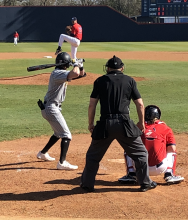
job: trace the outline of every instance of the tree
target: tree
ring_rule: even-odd
[[[98,5],[105,5],[109,6],[113,8],[119,12],[124,14],[128,16],[128,17],[140,14],[141,10],[141,0],[98,0]]]
[[[3,6],[15,6],[17,1],[15,0],[3,0],[2,3]]]
[[[108,6],[118,11],[119,12],[124,14],[129,17],[139,15],[141,14],[141,0],[0,0],[0,5],[7,6],[54,6],[95,6],[99,5]]]
[[[56,0],[40,0],[40,6],[45,6],[56,5]]]

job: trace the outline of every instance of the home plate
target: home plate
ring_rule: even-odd
[[[52,58],[52,56],[44,56],[44,58]]]
[[[123,159],[108,159],[109,162],[124,163],[125,163],[125,160]]]

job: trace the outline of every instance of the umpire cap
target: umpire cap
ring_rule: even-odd
[[[105,66],[113,69],[119,69],[123,67],[124,65],[124,64],[121,59],[117,57],[114,55],[113,58],[109,59]]]

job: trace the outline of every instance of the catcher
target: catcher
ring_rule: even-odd
[[[164,180],[169,184],[179,183],[184,180],[184,177],[179,176],[175,176],[176,160],[177,155],[176,152],[176,145],[174,136],[171,128],[167,126],[164,122],[160,120],[161,114],[161,110],[157,106],[153,105],[148,105],[145,109],[145,131],[142,136],[142,140],[148,152],[149,156],[148,160],[149,166],[149,176],[156,176],[164,173]],[[122,177],[118,181],[122,183],[137,183],[136,172],[134,162],[126,153],[124,153],[127,169],[127,175]]]
[[[71,55],[72,59],[77,59],[76,54],[77,56],[77,51],[79,44],[80,46],[80,42],[82,39],[82,27],[81,25],[77,23],[77,19],[78,18],[74,17],[72,19],[72,26],[66,26],[65,30],[67,34],[61,34],[59,38],[58,48],[57,49],[55,53],[55,55],[56,55],[62,51],[61,47],[62,47],[63,42],[66,41],[71,44]]]

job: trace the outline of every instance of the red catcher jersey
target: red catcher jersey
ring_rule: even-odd
[[[148,152],[149,156],[148,160],[149,164],[149,166],[154,166],[160,163],[166,156],[166,147],[169,145],[176,145],[174,135],[172,129],[167,126],[164,121],[157,120],[154,124],[148,125],[146,122],[145,125],[146,129],[144,134],[142,136],[142,140]]]
[[[77,23],[72,26],[72,30],[71,33],[75,36],[73,37],[80,39],[78,40],[82,40],[82,26],[79,24]]]

